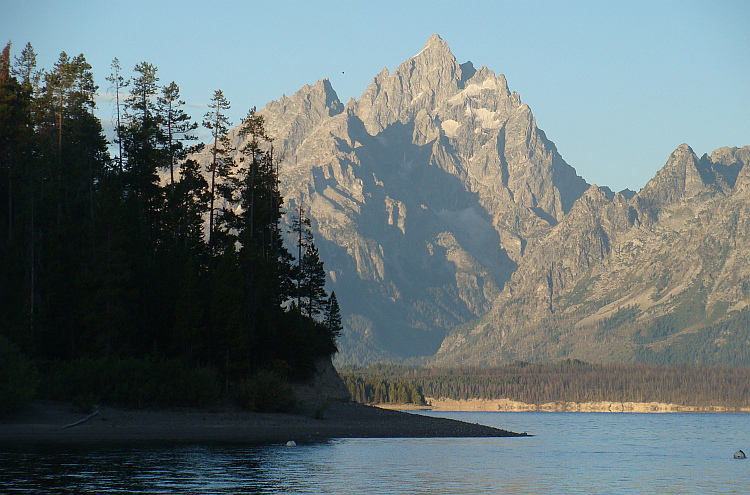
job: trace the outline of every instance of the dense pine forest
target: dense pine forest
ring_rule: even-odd
[[[661,365],[616,363],[590,364],[575,359],[556,363],[518,363],[497,367],[414,367],[384,364],[365,367],[347,366],[339,370],[355,399],[363,403],[420,402],[424,397],[456,399],[507,399],[539,405],[551,402],[660,402],[699,407],[719,406],[729,408],[750,407],[750,367],[730,367],[691,365]],[[418,394],[412,401],[385,394],[388,390],[415,390]]]
[[[0,383],[1,411],[10,410],[34,397],[135,405],[204,403],[233,396],[256,408],[259,388],[279,390],[286,380],[301,380],[311,375],[316,359],[335,354],[341,320],[335,295],[325,291],[325,273],[303,208],[286,214],[278,183],[279,158],[273,154],[273,138],[266,135],[263,118],[252,109],[239,126],[247,144],[234,150],[225,136],[232,125],[225,114],[231,105],[217,89],[200,124],[187,113],[177,83],[162,84],[156,67],[143,61],[126,78],[116,58],[108,82],[116,103],[115,142],[108,143],[94,111],[98,87],[84,55],[72,57],[63,52],[50,70],[37,69],[35,51],[30,44],[12,57],[10,43],[0,57]],[[206,171],[190,156],[206,149],[212,160]],[[195,135],[201,124],[211,132],[210,143],[198,143]],[[281,219],[291,213],[292,232],[283,232]]]

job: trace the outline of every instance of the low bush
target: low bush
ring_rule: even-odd
[[[277,373],[270,371],[261,370],[241,382],[237,389],[236,398],[241,407],[253,412],[277,412],[290,411],[296,404],[294,392],[288,381]]]

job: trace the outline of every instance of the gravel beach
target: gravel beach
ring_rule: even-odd
[[[29,446],[40,444],[104,444],[177,443],[244,443],[249,444],[282,443],[293,440],[297,443],[320,442],[335,438],[517,437],[526,435],[486,426],[458,421],[372,407],[349,401],[310,405],[296,414],[274,413],[250,413],[230,408],[205,410],[185,409],[151,411],[147,410],[129,410],[106,407],[101,407],[98,414],[79,424],[66,427],[84,419],[87,415],[75,411],[71,403],[37,402],[30,411],[0,421],[0,447]]]

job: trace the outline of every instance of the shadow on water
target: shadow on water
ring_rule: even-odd
[[[250,447],[153,446],[149,447],[111,449],[49,447],[41,449],[0,453],[0,486],[13,493],[110,493],[114,492],[133,493],[264,493],[275,490],[280,481],[271,475],[265,466],[276,465],[283,448],[278,446]]]

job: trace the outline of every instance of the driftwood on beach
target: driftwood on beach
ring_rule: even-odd
[[[86,422],[96,416],[100,414],[98,408],[96,411],[84,418],[78,421],[60,427],[60,430],[62,430],[77,426]]]

